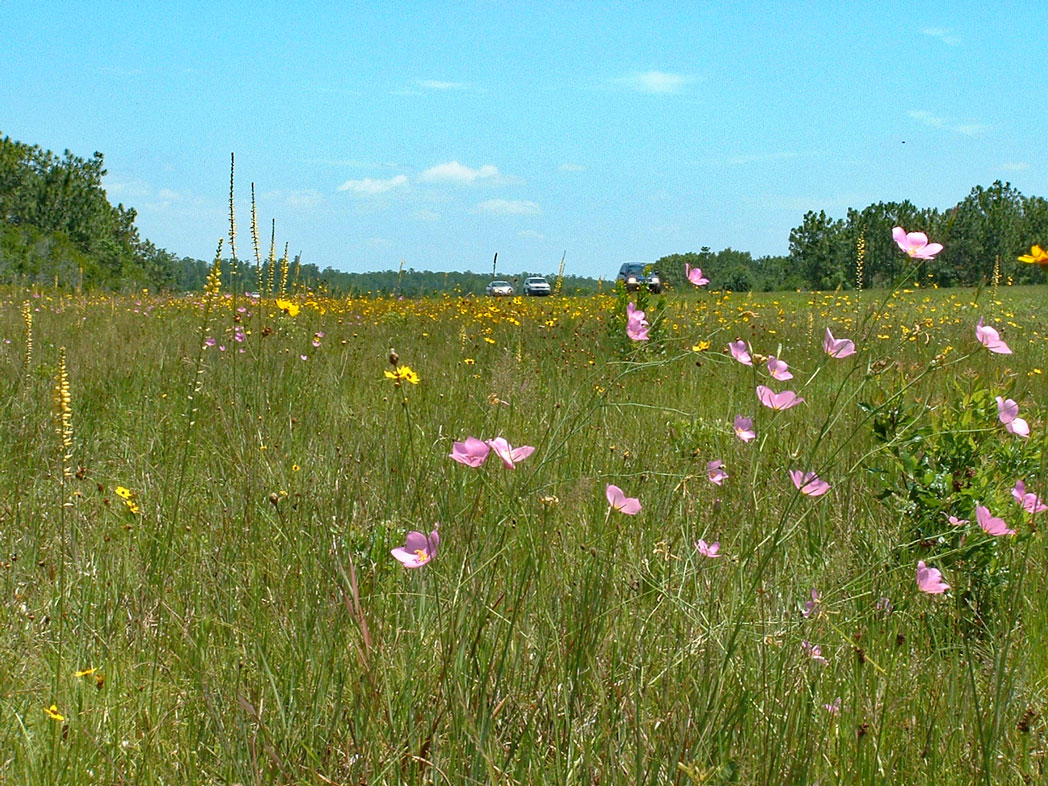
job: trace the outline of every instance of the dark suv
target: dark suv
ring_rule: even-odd
[[[661,278],[651,265],[640,263],[623,263],[617,275],[616,280],[623,283],[627,291],[639,290],[643,287],[656,294],[661,293],[663,286]]]

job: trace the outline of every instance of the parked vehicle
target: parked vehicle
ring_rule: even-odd
[[[652,266],[641,263],[623,263],[617,275],[616,280],[622,283],[628,291],[634,291],[646,287],[650,291],[657,294],[661,292],[663,288],[662,280],[658,273],[653,269],[646,273],[646,269]]]
[[[523,291],[526,296],[548,296],[552,294],[551,286],[545,278],[541,276],[530,276],[525,279],[523,287]]]
[[[486,290],[486,294],[490,296],[511,296],[515,293],[512,286],[509,282],[502,280],[494,280],[487,285]]]

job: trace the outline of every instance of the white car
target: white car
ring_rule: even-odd
[[[509,282],[501,280],[496,280],[489,283],[486,288],[486,294],[490,296],[510,296],[514,294],[513,286]]]
[[[551,287],[547,280],[541,276],[532,276],[525,279],[523,289],[525,296],[549,296],[551,293]]]

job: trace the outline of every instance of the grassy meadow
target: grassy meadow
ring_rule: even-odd
[[[75,295],[10,289],[0,293],[0,659],[0,784],[377,784],[381,783],[890,784],[1044,783],[1048,698],[1047,513],[1028,513],[1012,495],[1016,481],[1047,497],[1048,310],[1043,286],[995,290],[908,289],[895,292],[722,294],[697,290],[647,298],[648,341],[627,340],[624,295],[538,299],[328,299],[303,295],[259,302],[223,291],[189,297]],[[452,461],[453,443],[471,437],[536,448],[511,471],[493,452],[479,468]],[[407,569],[390,554],[410,532],[436,529],[440,548],[422,567]],[[777,412],[758,402],[757,385],[796,392],[805,402]],[[991,354],[974,336],[979,318],[998,329],[1014,354]],[[1031,436],[1011,434],[999,417],[996,397],[1014,400]],[[815,472],[830,488],[820,497],[800,493],[789,471]],[[855,342],[856,354],[836,359],[822,351],[825,329]],[[945,593],[922,592],[916,578],[918,560],[941,571]],[[641,502],[635,516],[608,507],[608,483]],[[979,505],[1016,532],[993,536],[977,523]],[[793,380],[772,380],[764,360],[769,354],[788,362]],[[756,439],[744,442],[732,427],[737,415],[752,418]],[[725,348],[740,338],[756,356],[750,367]],[[707,463],[720,460],[728,479],[711,483]]]

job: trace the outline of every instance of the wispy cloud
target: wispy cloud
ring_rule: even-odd
[[[957,122],[951,119],[938,116],[926,110],[911,110],[907,113],[910,118],[930,127],[946,129],[964,135],[972,136],[982,134],[989,131],[991,127],[985,124],[972,122],[964,123]]]
[[[1030,168],[1030,164],[1027,162],[1007,162],[1001,165],[1001,168],[1008,171],[1024,171]]]
[[[498,215],[535,215],[541,213],[539,205],[533,201],[521,200],[492,199],[479,203],[476,207],[476,212]]]
[[[263,198],[281,202],[289,208],[301,210],[311,210],[323,204],[323,197],[320,192],[313,189],[301,189],[299,190],[274,190],[262,194]]]
[[[443,91],[460,91],[470,89],[471,85],[467,83],[435,80],[418,80],[418,86],[425,89]]]
[[[490,164],[482,165],[478,170],[461,164],[457,161],[444,162],[422,172],[418,179],[424,182],[444,182],[469,185],[481,180],[498,179],[500,174],[497,167]]]
[[[523,230],[518,233],[518,235],[521,239],[540,241],[545,240],[545,235],[534,230]]]
[[[368,196],[386,193],[407,183],[407,177],[403,175],[399,175],[386,179],[378,179],[366,178],[358,180],[347,180],[337,188],[338,192],[350,191],[357,194]]]
[[[961,43],[961,39],[949,28],[930,27],[920,30],[924,34],[936,38],[950,46],[957,46]]]
[[[637,72],[615,79],[614,83],[635,91],[650,94],[673,94],[681,92],[687,85],[694,81],[694,78],[686,75],[652,70],[644,72]]]
[[[440,219],[440,213],[430,208],[423,208],[415,212],[414,217],[417,221],[424,222],[433,222]]]

